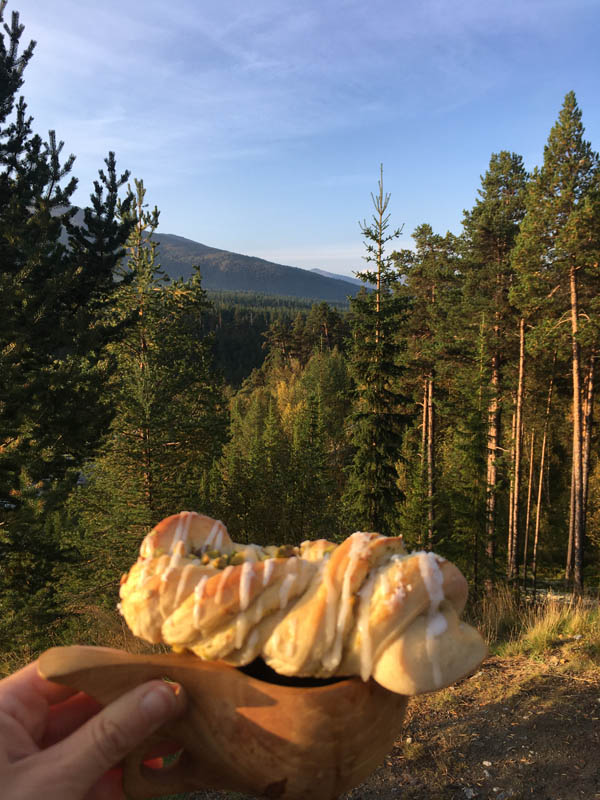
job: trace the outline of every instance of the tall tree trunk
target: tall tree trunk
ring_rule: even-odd
[[[514,483],[512,513],[512,540],[510,548],[510,560],[508,574],[509,579],[516,580],[518,576],[519,525],[520,503],[522,424],[522,414],[524,387],[525,339],[525,320],[521,317],[519,327],[519,367],[516,410],[515,415],[515,448],[514,471]]]
[[[428,541],[429,549],[433,549],[435,532],[434,509],[435,477],[435,448],[434,444],[435,436],[435,427],[434,386],[434,377],[430,375],[428,379],[427,408],[428,406],[427,421],[427,497],[428,519]]]
[[[426,458],[427,441],[428,419],[428,379],[425,377],[423,384],[423,401],[422,424],[421,456],[421,475],[424,481]]]
[[[495,525],[490,526],[486,526],[485,551],[486,564],[484,572],[486,589],[490,590],[493,586],[495,580],[496,566],[496,534]],[[481,414],[483,410],[483,387],[484,365],[484,342],[485,314],[482,312],[479,333],[479,398],[478,409]],[[477,551],[479,546],[479,535],[476,529],[474,546]],[[487,490],[486,492],[486,512],[487,510]],[[488,421],[488,432],[489,430],[489,419]],[[489,403],[488,405],[488,415],[489,413]],[[475,558],[477,558],[477,553],[476,551]]]
[[[151,443],[151,433],[150,422],[146,414],[140,432],[140,437],[142,441],[142,469],[144,498],[149,512],[153,512],[154,494]],[[147,381],[148,355],[149,348],[147,336],[144,292],[141,291],[138,311],[139,319],[139,344],[140,350],[139,359],[140,381],[142,385]],[[143,236],[140,231],[140,242]]]
[[[532,558],[532,571],[533,587],[534,595],[536,590],[537,568],[537,558],[539,539],[541,512],[541,505],[545,459],[551,407],[554,382],[554,367],[556,360],[556,354],[555,352],[553,363],[553,370],[549,385],[544,423],[542,443],[540,459],[536,512],[534,539]]]
[[[500,388],[499,354],[494,352],[491,362],[491,395],[488,407],[487,460],[486,481],[485,535],[487,543],[494,542],[496,537],[497,480],[497,462],[499,442],[500,412],[499,396]]]
[[[529,533],[531,513],[531,506],[533,483],[534,450],[535,434],[535,428],[531,433],[530,443],[529,468],[526,513],[525,517],[523,557],[523,589],[526,590],[527,586],[528,552],[529,548]]]
[[[583,419],[582,466],[582,510],[584,530],[586,529],[587,508],[591,447],[593,420],[593,409],[595,385],[595,352],[592,352],[587,373]]]
[[[514,532],[513,528],[514,522],[513,508],[514,500],[514,492],[515,486],[514,482],[515,472],[515,454],[516,432],[516,397],[515,400],[515,410],[512,415],[511,430],[510,463],[509,498],[508,503],[508,524],[507,547],[507,559],[506,572],[508,576],[512,557],[512,550],[514,538]]]
[[[572,265],[570,269],[570,286],[572,337],[572,369],[573,391],[573,435],[572,464],[574,489],[573,526],[573,588],[578,595],[583,593],[584,522],[583,513],[582,446],[581,378],[580,349],[578,339],[578,298],[577,275],[576,266]]]
[[[567,547],[567,552],[565,570],[565,581],[570,584],[573,579],[573,562],[575,515],[575,472],[572,468],[571,473],[570,496],[569,529],[569,533]]]

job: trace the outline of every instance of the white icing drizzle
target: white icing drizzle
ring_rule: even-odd
[[[194,516],[193,512],[188,512],[182,511],[179,515],[174,538],[172,542],[170,552],[173,553],[177,550],[177,545],[181,542],[185,544],[187,538],[192,517]]]
[[[264,597],[260,593],[258,599],[254,605],[254,618],[255,624],[261,621],[264,614]]]
[[[239,650],[242,646],[245,637],[246,629],[245,621],[242,614],[238,614],[236,619],[235,630],[235,648]]]
[[[171,575],[174,570],[174,567],[170,566],[162,573],[160,580],[162,584],[166,584],[170,575]]]
[[[352,600],[353,594],[351,590],[352,580],[357,563],[361,557],[366,555],[370,537],[366,533],[356,532],[350,537],[351,545],[344,574],[340,599],[335,627],[335,631],[331,651],[324,656],[323,663],[328,670],[334,670],[339,665],[342,655],[344,633],[345,633],[349,616],[352,609]]]
[[[438,609],[444,599],[443,584],[443,576],[438,565],[437,555],[430,553],[422,552],[417,554],[419,561],[419,569],[430,599],[430,605],[426,630],[426,647],[432,667],[434,685],[440,687],[442,682],[441,668],[435,656],[435,649],[434,638],[444,633],[447,627],[446,619]]]
[[[371,601],[373,594],[378,573],[374,571],[367,579],[365,583],[359,592],[360,601],[358,610],[357,631],[360,637],[360,675],[362,680],[366,682],[372,673],[373,661],[372,643],[369,624],[370,620]]]
[[[186,553],[184,542],[180,540],[176,543],[174,548],[172,552],[168,567],[169,569],[173,569],[181,564],[182,559]]]
[[[298,623],[298,619],[294,618],[289,624],[288,639],[286,649],[286,654],[288,658],[292,659],[294,655],[296,648],[296,643]]]
[[[187,581],[187,577],[191,569],[193,569],[195,565],[191,563],[186,565],[181,572],[177,588],[174,602],[174,606],[178,607],[183,598],[183,594]]]
[[[250,634],[248,638],[246,646],[251,652],[255,648],[258,642],[259,636],[259,631],[255,628]]]
[[[216,520],[213,524],[206,540],[202,548],[201,548],[203,552],[214,546],[214,549],[219,549],[222,544],[223,528],[224,528],[223,524],[220,520]]]
[[[193,614],[194,626],[197,630],[200,625],[200,614],[202,601],[205,589],[209,576],[204,575],[196,586],[194,592],[194,605]]]
[[[388,579],[385,572],[382,573],[381,578],[381,586],[382,596],[386,605],[389,608],[396,610],[402,603],[405,600],[406,594],[410,587],[406,585],[402,582],[402,573],[397,567],[396,578],[397,585],[394,591],[390,592]]]
[[[222,603],[222,597],[226,582],[229,575],[233,570],[234,568],[231,564],[224,569],[222,574],[218,585],[215,597],[215,601],[218,606]]]
[[[387,572],[383,571],[380,576],[380,586],[381,594],[384,598],[388,596],[390,592],[389,581],[388,577]]]
[[[330,567],[326,564],[323,578],[326,592],[325,603],[325,611],[326,615],[325,622],[325,639],[327,648],[331,643],[335,635],[337,600]]]
[[[275,559],[269,558],[265,560],[263,574],[262,583],[265,588],[270,581],[273,571],[275,564]]]
[[[241,611],[245,611],[249,605],[250,599],[250,587],[253,576],[253,568],[251,562],[245,561],[241,569],[239,589],[240,601],[240,607]]]
[[[151,561],[151,558],[143,558],[143,567],[140,574],[139,581],[140,585],[144,584],[148,578],[148,573]]]
[[[287,605],[289,599],[289,595],[293,585],[296,579],[297,575],[295,572],[290,574],[286,575],[280,587],[279,592],[279,606],[282,611]]]

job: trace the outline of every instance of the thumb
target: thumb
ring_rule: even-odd
[[[160,727],[175,718],[183,711],[185,704],[184,694],[180,687],[160,681],[153,681],[142,685],[125,694],[107,706],[66,739],[50,748],[54,763],[61,765],[61,782],[67,782],[72,797],[81,796],[100,778]]]

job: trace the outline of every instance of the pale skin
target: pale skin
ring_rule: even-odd
[[[104,708],[86,695],[47,681],[39,676],[35,662],[0,682],[0,791],[5,800],[124,800],[119,764],[125,756],[137,747],[162,725],[180,715],[185,707],[184,693],[179,687],[159,681],[152,681],[137,687]]]

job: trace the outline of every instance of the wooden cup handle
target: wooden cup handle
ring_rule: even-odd
[[[176,668],[181,664],[181,657],[172,654],[134,656],[121,651],[104,648],[74,646],[59,648],[52,648],[41,655],[38,668],[40,675],[46,679],[84,692],[105,705],[142,683],[157,678],[173,678],[184,685],[190,681],[186,679],[186,672]],[[168,794],[175,794],[190,788],[190,781],[198,789],[197,776],[192,778],[191,773],[194,762],[184,748],[176,762],[160,769],[152,769],[143,763],[152,746],[167,740],[178,740],[178,734],[167,725],[127,756],[123,763],[123,783],[126,793],[132,798],[142,800]],[[197,661],[190,673],[194,685],[198,678]]]

